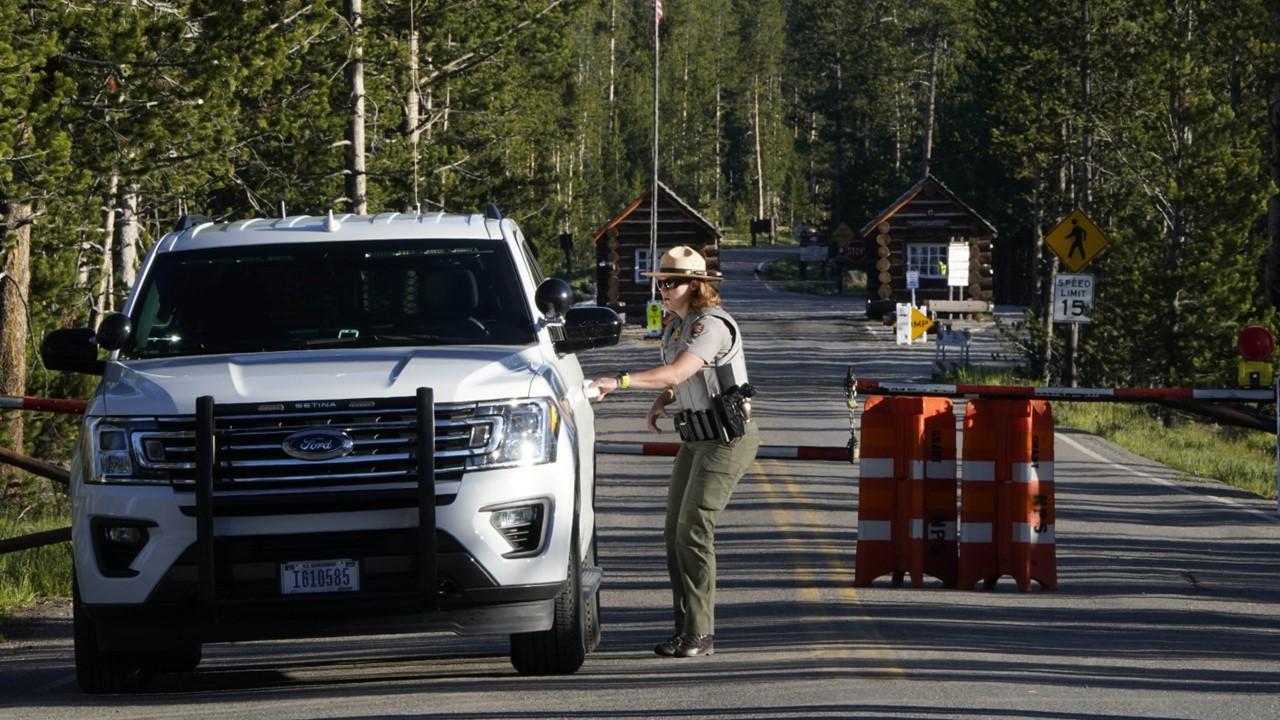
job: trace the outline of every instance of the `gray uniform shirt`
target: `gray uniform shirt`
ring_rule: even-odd
[[[692,311],[684,320],[673,314],[662,336],[662,361],[671,364],[681,352],[688,351],[704,360],[704,369],[676,386],[676,399],[668,410],[710,410],[710,397],[722,390],[714,366],[731,363],[735,372],[734,383],[739,384],[747,382],[736,326],[731,330],[732,318],[721,309],[716,308],[697,313]]]

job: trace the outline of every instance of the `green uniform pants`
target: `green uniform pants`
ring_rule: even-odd
[[[716,573],[714,537],[716,519],[728,503],[734,489],[754,460],[760,443],[759,432],[755,422],[748,422],[746,434],[727,444],[712,440],[685,442],[676,456],[669,484],[664,534],[668,567],[672,585],[676,632],[684,634],[714,634],[714,604]]]

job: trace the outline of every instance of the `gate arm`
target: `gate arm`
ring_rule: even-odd
[[[0,448],[0,463],[9,464],[32,473],[52,480],[64,486],[69,486],[70,475],[68,470],[36,459],[25,456],[5,448]]]

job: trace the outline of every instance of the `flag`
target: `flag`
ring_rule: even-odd
[[[651,38],[651,43],[656,41],[658,27],[663,21],[664,17],[664,13],[662,0],[649,0],[648,5],[653,8],[655,21],[653,25],[653,30]]]

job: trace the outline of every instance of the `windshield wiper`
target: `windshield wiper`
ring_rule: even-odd
[[[306,348],[346,347],[368,347],[394,345],[434,345],[447,344],[457,340],[432,334],[412,333],[396,333],[394,334],[368,334],[357,337],[323,338],[313,338],[302,341]]]

